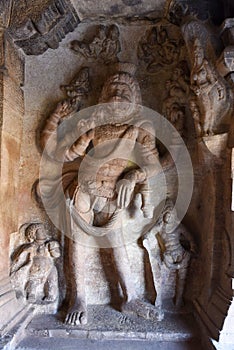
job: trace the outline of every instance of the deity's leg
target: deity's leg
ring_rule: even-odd
[[[176,303],[175,301],[176,307],[180,308],[183,304],[183,298],[182,300],[183,294],[185,283],[187,272],[187,266],[178,270],[177,282],[176,289]]]
[[[25,290],[26,290],[26,298],[29,302],[34,303],[37,301],[37,293],[38,285],[38,281],[34,279],[31,279],[29,278],[28,282],[27,282]]]
[[[155,304],[156,307],[161,310],[162,308],[162,299],[163,281],[163,275],[162,267],[160,268],[157,263],[154,270],[152,269],[154,284],[157,295],[156,297]]]
[[[165,268],[164,264],[161,261],[155,246],[152,248],[150,245],[149,241],[150,237],[147,238],[149,239],[144,239],[143,241],[143,245],[146,249],[148,253],[153,279],[155,290],[157,294],[157,296],[155,302],[155,307],[157,308],[158,314],[158,320],[161,320],[160,321],[164,318],[164,314],[162,310],[162,298],[163,280],[163,276]],[[156,243],[156,238],[155,241]]]
[[[130,262],[127,253],[126,247],[124,244],[123,235],[122,237],[122,244],[119,244],[118,247],[113,247],[113,250],[115,262],[119,275],[121,285],[123,290],[126,295],[126,300],[122,307],[123,312],[136,314],[147,319],[154,318],[158,316],[156,310],[150,305],[139,299],[136,292],[131,270]]]
[[[87,309],[85,287],[85,270],[86,250],[85,246],[81,245],[77,242],[70,240],[70,250],[71,267],[73,270],[71,276],[73,284],[71,294],[71,305],[68,311],[65,319],[65,323],[71,325],[87,324]]]
[[[52,302],[56,300],[58,296],[58,275],[57,270],[55,266],[53,266],[51,270],[47,279],[45,287],[46,287],[45,296],[44,300],[46,301],[50,301]]]
[[[164,318],[163,305],[163,298],[162,300],[163,295],[163,291],[165,279],[165,274],[167,271],[167,269],[163,263],[159,263],[159,261],[157,257],[156,257],[152,254],[150,259],[154,284],[155,289],[157,294],[155,302],[155,307],[157,308],[158,312],[158,320],[160,321]]]
[[[115,262],[115,263],[119,276],[120,283],[124,293],[126,297],[126,301],[128,302],[131,300],[136,299],[137,296],[136,293],[134,284],[131,271],[130,262],[127,254],[126,247],[123,241],[123,244],[117,247],[113,247],[113,251]]]

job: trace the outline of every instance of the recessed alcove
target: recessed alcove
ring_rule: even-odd
[[[75,348],[78,344],[91,349],[90,338],[94,341],[97,349],[103,340],[104,347],[124,341],[129,348],[135,344],[143,349],[154,346],[164,349],[186,349],[205,348],[230,349],[234,342],[234,334],[232,326],[233,266],[232,204],[234,199],[232,187],[233,167],[233,61],[234,23],[225,19],[233,16],[231,0],[229,4],[208,1],[206,5],[198,1],[196,6],[189,1],[148,1],[144,4],[140,1],[90,2],[71,0],[55,0],[21,4],[3,2],[0,44],[1,185],[0,288],[0,327],[2,347],[36,349],[33,344],[37,340],[46,348],[55,346]],[[85,258],[83,271],[72,253],[71,236],[57,224],[64,214],[58,206],[55,222],[40,197],[43,191],[52,198],[57,189],[53,178],[60,166],[52,160],[51,170],[43,170],[44,159],[42,135],[51,131],[48,120],[54,114],[61,113],[61,103],[76,103],[71,113],[91,113],[90,121],[98,104],[107,102],[101,99],[104,84],[115,74],[123,74],[122,86],[131,78],[142,96],[143,118],[148,113],[154,126],[154,147],[159,153],[159,161],[164,173],[150,182],[150,205],[168,200],[175,204],[179,193],[181,203],[176,208],[182,226],[178,226],[183,234],[188,233],[189,239],[177,249],[190,257],[187,263],[175,269],[166,266],[167,237],[155,229],[161,214],[146,219],[142,210],[144,200],[137,193],[142,183],[136,185],[130,206],[122,218],[125,237],[136,231],[140,234],[126,244],[127,257],[135,292],[141,302],[149,308],[147,317],[140,309],[123,312],[121,306],[127,297],[121,279],[126,278],[117,270],[122,262],[119,251],[95,239],[83,242]],[[74,281],[78,273],[85,274],[84,288],[88,307],[88,325],[64,324],[69,304],[74,296]],[[64,193],[74,191],[76,172],[81,163],[76,160],[63,167]],[[157,240],[152,241],[160,252],[161,275],[153,268],[154,253],[143,240],[147,232],[157,233]],[[158,114],[173,124],[177,133],[171,134],[171,145],[162,145],[162,139],[167,137],[167,125],[154,124]],[[183,169],[176,167],[179,156],[176,151],[181,145],[180,136],[191,160]],[[181,269],[186,270],[183,289],[183,306],[178,310],[175,305]],[[161,285],[164,317],[163,321],[154,304],[159,296],[160,281],[164,273],[166,277]],[[129,163],[121,176],[122,181],[130,169],[137,170],[129,154]],[[167,158],[167,146],[176,156],[173,165]],[[104,123],[99,130],[99,139],[110,131]],[[117,132],[126,120],[115,118]],[[120,158],[128,157],[126,148]],[[102,222],[95,210],[96,222]],[[139,121],[135,128],[144,129]],[[199,54],[204,58],[199,66]],[[104,223],[96,231],[101,232]],[[48,182],[43,182],[46,173]],[[143,188],[141,195],[148,191]]]

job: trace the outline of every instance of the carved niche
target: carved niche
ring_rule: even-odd
[[[45,215],[52,212],[56,215],[64,240],[63,244],[65,277],[58,293],[67,295],[63,306],[65,327],[86,325],[90,320],[89,304],[101,304],[105,306],[114,300],[122,317],[124,313],[150,320],[155,324],[168,316],[169,311],[187,313],[186,304],[192,303],[198,312],[200,304],[205,309],[209,297],[202,289],[213,291],[216,272],[212,271],[214,255],[214,241],[222,225],[217,214],[224,215],[224,207],[220,192],[220,181],[226,176],[220,165],[229,162],[225,156],[229,119],[232,103],[232,94],[228,83],[221,73],[221,58],[217,59],[205,23],[185,18],[178,20],[169,18],[158,21],[144,20],[144,26],[126,21],[85,23],[82,36],[78,30],[57,50],[67,58],[67,65],[49,51],[43,57],[51,60],[53,83],[45,85],[45,93],[34,83],[43,105],[41,113],[44,123],[40,130],[40,146],[46,161],[39,166],[50,164],[54,166],[44,171],[48,178],[41,178],[37,187],[37,198],[41,200],[39,210]],[[56,269],[56,258],[52,254],[54,242],[39,234],[24,244],[12,256],[12,279],[18,280],[17,274],[24,274],[24,287],[21,291],[25,299],[39,303],[52,297],[47,289],[50,272]],[[179,219],[181,208],[175,208],[179,183],[176,162],[180,156],[179,147],[182,142],[181,134],[192,157],[195,176],[193,197],[183,226]],[[158,136],[167,122],[174,126],[173,131],[163,130],[170,140],[169,151],[174,150],[174,160],[164,148]],[[156,115],[149,121],[144,105],[161,113],[165,124],[155,126]],[[159,201],[163,186],[160,176],[164,172],[167,189],[163,204]],[[27,253],[35,263],[30,270],[28,263],[18,263]],[[33,272],[37,267],[40,275],[41,265],[49,274],[45,276],[36,278]],[[187,163],[180,182],[186,182]],[[58,91],[59,84],[66,97],[62,99]],[[30,106],[32,112],[38,111],[41,105]],[[60,170],[59,178],[53,172],[55,168]],[[183,202],[187,194],[185,190],[181,196]],[[136,40],[128,42],[132,34]],[[199,259],[192,259],[199,251]]]

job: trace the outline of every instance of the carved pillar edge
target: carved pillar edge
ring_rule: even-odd
[[[4,66],[4,30],[0,23],[0,145],[1,143],[1,133],[3,121],[3,84]],[[1,168],[1,160],[0,162],[0,170]]]
[[[5,317],[0,317],[0,335],[2,336],[18,323],[22,317],[24,317],[28,309],[26,306],[21,303],[16,299],[15,292],[12,288],[12,287],[9,276],[0,280],[0,314]]]
[[[230,306],[232,301],[230,296],[225,295],[224,291],[218,288],[215,292],[211,297],[206,309],[200,304],[198,300],[195,300],[194,302],[196,317],[198,319],[199,323],[203,325],[207,331],[207,336],[217,341],[219,340],[220,334],[226,317]]]
[[[23,68],[23,64],[14,51],[14,47],[7,41],[6,26],[0,24],[0,137],[1,161],[3,165],[7,157],[6,147],[12,140],[12,148],[16,145],[16,139],[15,135],[9,133],[9,116],[15,117],[14,126],[16,121],[20,122],[23,118],[23,108],[24,104],[22,91],[20,87],[23,82],[24,76],[24,70],[17,69],[19,60],[21,62],[19,66]],[[17,225],[17,222],[13,223],[8,214],[11,210],[7,210],[7,205],[11,206],[12,202],[16,210],[15,201],[15,189],[10,193],[7,187],[9,173],[13,173],[17,181],[17,176],[15,170],[11,172],[7,166],[0,167],[2,180],[0,188],[1,198],[1,210],[0,215],[1,219],[0,250],[0,335],[2,336],[18,323],[25,314],[26,309],[24,304],[16,299],[16,294],[12,287],[9,275],[9,232],[13,231],[12,225]],[[18,168],[18,163],[14,162],[16,170]],[[17,97],[16,98],[13,104],[13,97]],[[20,128],[18,123],[18,133]],[[14,107],[16,102],[17,109]],[[21,141],[17,139],[18,144]]]
[[[193,302],[194,306],[194,311],[195,317],[200,327],[203,336],[203,340],[210,346],[206,348],[208,349],[215,349],[215,348],[212,344],[210,338],[218,339],[219,331],[203,307],[199,302],[199,301],[196,300]]]

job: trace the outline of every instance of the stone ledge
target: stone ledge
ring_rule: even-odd
[[[32,337],[75,339],[112,340],[137,340],[170,341],[177,342],[194,340],[197,336],[196,323],[192,314],[186,313],[182,314],[178,314],[166,312],[164,320],[160,322],[153,320],[146,320],[140,317],[133,315],[125,315],[118,311],[113,309],[109,306],[103,306],[98,305],[94,306],[89,306],[89,324],[81,326],[72,326],[64,325],[57,315],[37,315],[28,325],[25,332],[25,336]]]

